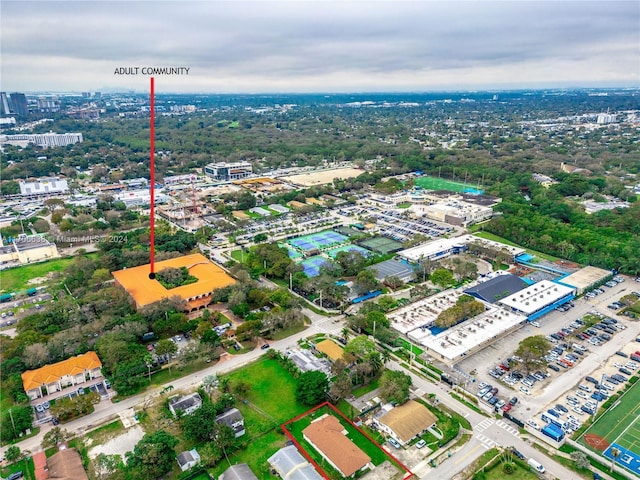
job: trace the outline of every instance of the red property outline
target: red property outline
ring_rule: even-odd
[[[401,462],[389,452],[386,450],[365,432],[356,425],[334,406],[330,402],[326,401],[325,402],[281,424],[281,428],[284,434],[294,443],[296,447],[301,453],[326,480],[331,480],[321,467],[314,461],[306,450],[294,437],[287,429],[286,426],[297,421],[323,407],[327,406],[362,434],[388,457],[408,473],[410,475],[403,477],[404,480],[408,480],[415,475]]]

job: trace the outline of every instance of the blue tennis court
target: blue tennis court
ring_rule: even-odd
[[[287,243],[292,246],[305,252],[317,249],[323,249],[335,245],[340,245],[349,241],[348,237],[330,230],[323,231],[287,240]]]
[[[321,256],[313,256],[307,258],[299,263],[304,267],[304,273],[309,277],[314,277],[318,275],[322,264],[328,261],[327,259]]]

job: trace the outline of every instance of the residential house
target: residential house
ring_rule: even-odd
[[[182,472],[184,472],[190,469],[199,463],[201,459],[196,449],[191,449],[193,450],[181,452],[177,457],[177,461]]]
[[[420,403],[414,400],[410,400],[401,405],[391,408],[388,412],[377,418],[374,418],[374,422],[380,430],[387,433],[397,440],[400,444],[404,445],[436,424],[437,418],[430,410]]]
[[[279,476],[284,480],[323,480],[323,477],[316,471],[312,465],[307,462],[293,444],[280,449],[267,460],[272,469],[276,471]]]
[[[335,416],[331,415],[323,415],[303,430],[303,437],[308,442],[318,451],[327,462],[345,477],[350,477],[362,470],[370,466],[371,458],[346,436],[347,432],[345,428]]]
[[[83,466],[82,459],[77,449],[62,447],[57,453],[46,459],[49,479],[72,480],[88,480],[88,476]]]
[[[51,395],[57,392],[61,392],[66,387],[79,385],[83,387],[86,382],[103,376],[101,370],[102,365],[100,360],[95,352],[91,351],[84,354],[76,356],[54,364],[47,365],[35,370],[28,370],[22,373],[23,388],[30,399],[34,400],[45,395]]]
[[[237,408],[233,408],[224,412],[216,417],[216,423],[226,425],[233,429],[236,438],[237,438],[245,434],[244,418],[240,412]]]
[[[258,480],[258,479],[245,462],[242,464],[234,465],[230,467],[224,472],[219,476],[218,480]]]
[[[197,392],[181,397],[176,396],[169,399],[169,409],[174,416],[185,415],[190,415],[202,406],[202,398]]]

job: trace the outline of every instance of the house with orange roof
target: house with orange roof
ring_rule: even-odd
[[[189,275],[197,278],[197,282],[184,285],[169,289],[165,288],[158,280],[149,278],[150,264],[143,265],[112,272],[115,279],[115,283],[125,289],[133,299],[137,309],[174,296],[178,296],[187,302],[186,311],[191,312],[203,309],[211,302],[211,297],[214,290],[234,284],[235,280],[221,267],[213,263],[201,254],[192,254],[161,261],[156,263],[154,270],[158,272],[170,267],[178,269],[182,267],[187,268]]]
[[[303,438],[315,448],[329,464],[337,470],[345,477],[350,477],[359,471],[371,466],[371,458],[345,435],[349,433],[336,417],[331,415],[325,414],[313,422],[303,430]]]
[[[23,387],[28,397],[32,400],[61,391],[67,387],[81,385],[94,379],[102,377],[101,368],[102,364],[96,352],[91,351],[84,354],[73,357],[53,364],[47,365],[35,370],[26,370],[22,375]]]

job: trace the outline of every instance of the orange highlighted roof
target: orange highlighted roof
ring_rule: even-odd
[[[57,381],[65,375],[75,375],[90,370],[103,366],[96,352],[91,351],[84,354],[59,362],[50,365],[46,365],[36,370],[29,370],[22,373],[23,386],[25,391],[37,388],[44,384],[48,384]]]
[[[149,278],[150,268],[149,264],[117,271],[112,273],[117,283],[123,287],[134,299],[138,308],[142,307],[172,296],[178,296],[188,301],[202,295],[208,295],[214,290],[234,284],[235,280],[220,267],[209,260],[201,254],[192,254],[158,262],[154,265],[156,273],[168,267],[178,268],[186,267],[191,275],[198,278],[198,282],[169,289],[162,286],[158,280]]]
[[[326,339],[316,344],[315,347],[317,350],[327,355],[334,362],[343,357],[343,349],[339,346],[332,340]]]

